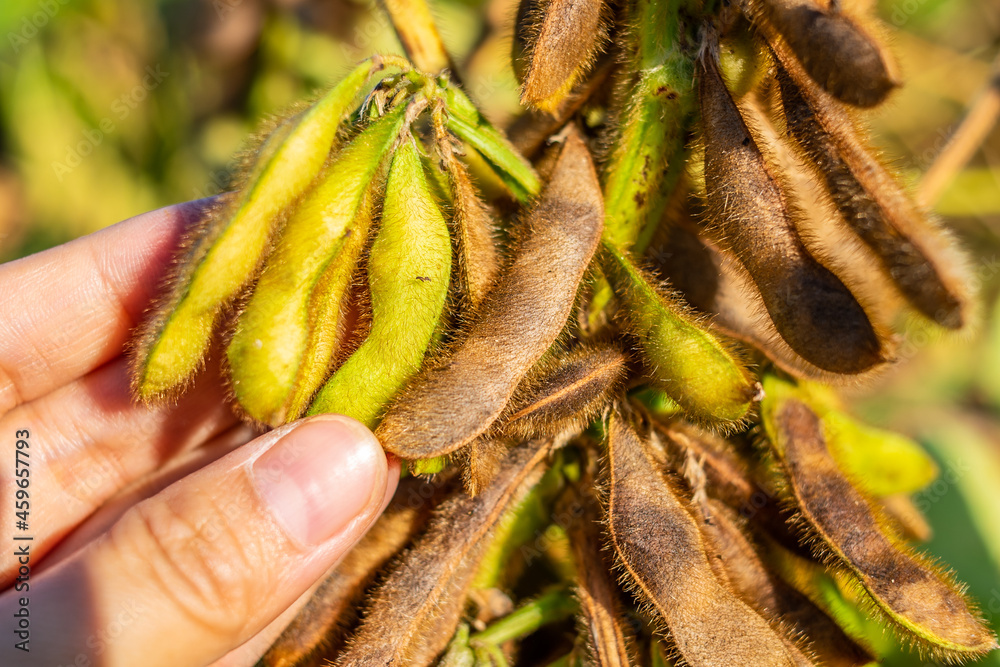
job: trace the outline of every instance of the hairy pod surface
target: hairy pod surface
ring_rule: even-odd
[[[779,67],[778,79],[784,112],[789,132],[809,158],[808,163],[824,182],[844,220],[878,258],[884,271],[911,305],[921,314],[940,325],[952,329],[960,329],[968,320],[968,299],[961,275],[961,262],[946,254],[951,243],[906,193],[866,146],[848,115],[821,91],[810,85],[800,88],[786,69]]]
[[[502,412],[521,380],[554,342],[568,320],[579,285],[599,241],[604,217],[600,189],[588,149],[578,136],[568,136],[551,178],[527,220],[528,229],[514,254],[513,263],[483,303],[475,320],[452,354],[417,376],[387,413],[377,432],[386,450],[408,459],[433,457],[452,452],[485,432]]]
[[[558,432],[570,428],[584,428],[608,405],[614,392],[620,385],[626,370],[626,357],[619,349],[612,347],[589,348],[584,347],[563,356],[556,356],[550,360],[545,360],[522,382],[499,422],[499,430],[506,435],[526,437],[547,432]]]
[[[371,295],[372,323],[368,337],[321,389],[309,409],[309,414],[332,413],[349,415],[373,429],[385,406],[419,370],[439,322],[447,296],[451,267],[451,243],[447,224],[431,193],[423,170],[415,140],[408,138],[397,149],[389,170],[380,228],[369,254],[367,273]]]
[[[427,481],[413,477],[401,480],[397,491],[384,513],[321,584],[314,595],[260,660],[259,667],[320,667],[328,664],[327,658],[339,650],[350,625],[356,620],[356,612],[362,603],[365,589],[375,581],[378,573],[421,529],[433,508],[453,485],[445,481]]]
[[[877,497],[916,493],[935,480],[939,467],[920,445],[903,435],[863,424],[840,410],[835,397],[831,391],[821,385],[800,382],[797,386],[770,373],[761,379],[765,393],[773,400],[796,397],[805,402],[821,421],[824,438],[834,458],[849,477],[861,484],[866,492]]]
[[[521,96],[521,103],[553,113],[564,100],[580,77],[585,74],[593,63],[596,53],[606,38],[603,18],[603,0],[546,0],[538,3],[523,2],[518,17],[530,22],[538,24],[530,27],[518,25],[517,33],[520,39],[526,36],[523,47],[527,62]]]
[[[705,543],[697,523],[677,490],[664,478],[638,435],[617,413],[612,413],[608,426],[608,461],[610,472],[610,485],[608,497],[608,527],[616,553],[629,581],[640,598],[655,608],[684,660],[695,667],[729,666],[734,664],[766,667],[795,665],[781,638],[769,624],[718,580],[708,560]]]
[[[513,448],[505,459],[493,483],[474,499],[459,490],[434,511],[427,529],[412,547],[396,563],[376,592],[359,628],[349,642],[347,651],[334,663],[339,667],[404,665],[418,667],[431,664],[448,643],[458,625],[466,600],[466,592],[493,531],[506,512],[517,505],[542,476],[549,448],[545,442],[532,441]]]
[[[705,181],[708,218],[714,233],[726,249],[732,252],[750,275],[761,294],[768,313],[780,335],[796,353],[823,370],[841,374],[857,374],[885,361],[882,344],[862,307],[844,284],[809,253],[799,236],[786,198],[772,174],[745,121],[722,80],[715,57],[709,52],[701,61],[703,65],[699,82],[705,150]]]
[[[764,423],[772,449],[782,465],[791,493],[809,531],[818,538],[817,548],[849,571],[868,595],[875,608],[902,631],[904,636],[923,648],[950,660],[964,660],[997,648],[996,639],[984,626],[951,578],[911,552],[899,540],[886,535],[884,525],[873,503],[844,476],[831,455],[824,437],[821,421],[806,404],[793,397],[764,404]]]
[[[799,662],[835,667],[859,667],[875,662],[874,656],[847,636],[834,620],[768,568],[759,554],[757,548],[736,521],[730,508],[718,501],[708,500],[710,518],[701,524],[720,559],[728,580],[738,594],[759,613],[785,626],[787,641],[797,653]]]
[[[167,396],[186,384],[202,363],[221,309],[228,305],[253,278],[269,250],[269,245],[286,209],[304,193],[323,168],[340,127],[372,73],[382,68],[381,60],[374,58],[361,64],[310,108],[280,125],[262,148],[241,193],[219,211],[221,218],[200,232],[172,279],[171,291],[159,305],[157,313],[144,323],[132,362],[133,391],[141,400],[150,401]]]
[[[450,145],[450,138],[444,132],[437,137],[438,146],[447,175],[453,208],[453,225],[457,238],[460,284],[472,310],[477,309],[496,281],[500,268],[500,256],[494,240],[496,223],[489,208],[479,195],[464,164],[456,156]]]
[[[295,419],[309,406],[309,400],[325,379],[334,354],[355,265],[367,240],[384,158],[402,130],[407,106],[401,105],[368,127],[338,155],[322,181],[296,208],[287,223],[245,309],[241,313],[227,351],[232,390],[243,411],[259,422],[274,425]]]
[[[691,459],[697,461],[705,477],[705,489],[708,497],[718,499],[738,511],[741,517],[751,520],[766,530],[768,534],[792,550],[798,549],[798,541],[789,533],[777,499],[759,484],[748,469],[748,465],[724,440],[682,422],[677,421],[666,425],[654,423],[670,465],[679,470]]]
[[[843,102],[862,107],[871,107],[883,102],[892,90],[900,84],[889,55],[879,42],[854,19],[835,6],[822,7],[814,0],[742,0],[753,20],[765,27],[765,33],[776,49],[784,46],[768,32],[778,33],[812,79],[832,95]]]
[[[596,667],[628,667],[634,663],[635,647],[630,635],[626,630],[617,588],[611,576],[603,534],[603,518],[599,503],[590,489],[569,491],[567,497],[568,505],[576,509],[574,518],[568,529],[575,564],[576,580],[575,592],[579,602],[586,641],[592,665]]]
[[[655,287],[651,279],[634,265],[625,253],[606,242],[601,251],[602,266],[624,304],[627,326],[636,337],[649,366],[653,383],[660,387],[687,412],[697,418],[721,421],[736,421],[746,416],[756,391],[754,383],[747,372],[716,336],[704,329],[679,300],[663,293]]]
[[[463,486],[468,494],[473,497],[479,494],[495,477],[499,469],[500,463],[507,451],[508,447],[506,443],[496,439],[485,437],[481,437],[474,440],[461,450],[464,460],[462,471]]]

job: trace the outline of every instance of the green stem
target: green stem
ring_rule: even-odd
[[[631,95],[621,103],[617,116],[620,130],[611,159],[605,168],[605,239],[618,247],[641,253],[649,243],[665,209],[668,198],[683,172],[686,134],[693,119],[695,104],[693,56],[685,46],[684,26],[679,13],[684,0],[634,0],[631,10],[632,24],[636,26],[630,72],[637,72],[635,84],[628,86]]]
[[[578,608],[576,601],[568,589],[558,589],[545,594],[521,607],[470,638],[470,644],[474,646],[491,644],[497,645],[529,635],[545,625],[563,620],[570,617],[577,612]]]

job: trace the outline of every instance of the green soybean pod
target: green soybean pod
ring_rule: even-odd
[[[919,444],[903,435],[863,424],[841,410],[838,399],[830,388],[803,380],[795,384],[770,373],[761,378],[765,394],[773,398],[794,397],[806,403],[820,418],[825,439],[836,462],[849,477],[861,484],[866,492],[879,498],[902,494],[914,494],[935,480],[939,467]]]
[[[339,154],[322,181],[293,212],[245,309],[241,314],[227,352],[232,391],[246,415],[262,423],[274,425],[297,418],[326,377],[337,342],[354,267],[366,241],[378,176],[386,156],[403,128],[406,106],[401,105],[367,128]]]
[[[371,292],[372,328],[366,340],[320,390],[309,410],[310,414],[330,412],[348,415],[373,428],[384,407],[420,368],[437,326],[447,297],[451,265],[451,245],[448,226],[427,184],[415,142],[412,138],[405,141],[395,153],[389,172],[380,230],[371,248],[367,272]]]
[[[714,335],[704,329],[679,301],[662,294],[621,250],[606,242],[602,246],[602,266],[627,309],[627,325],[638,339],[644,355],[650,367],[653,381],[693,417],[718,421],[733,421],[744,418],[758,389],[749,374]]]
[[[335,87],[306,111],[288,120],[276,130],[262,148],[244,189],[219,215],[228,215],[228,221],[197,232],[205,235],[188,250],[172,280],[172,288],[153,317],[146,321],[139,336],[132,368],[134,394],[143,401],[152,401],[174,393],[186,383],[202,364],[220,310],[230,302],[253,277],[269,250],[272,237],[286,209],[305,192],[323,168],[342,122],[349,114],[371,74],[385,66],[377,56],[361,64]]]
[[[467,96],[456,86],[444,81],[444,97],[448,111],[447,128],[482,155],[508,188],[513,196],[522,204],[527,203],[540,193],[542,187],[542,183],[530,163],[514,148],[503,134],[491,125]]]

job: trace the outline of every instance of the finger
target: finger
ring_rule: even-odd
[[[246,425],[238,424],[217,435],[203,445],[177,456],[165,465],[125,488],[106,502],[83,522],[74,528],[66,538],[60,541],[44,559],[36,571],[40,573],[62,561],[105,532],[136,504],[159,493],[174,483],[203,468],[251,441],[254,437],[254,431]]]
[[[32,535],[35,558],[40,559],[64,536],[122,488],[159,467],[179,453],[198,446],[237,421],[225,403],[220,378],[211,372],[200,378],[193,389],[176,404],[147,407],[133,404],[130,398],[126,362],[121,358],[37,400],[23,404],[0,418],[0,433],[12,433],[23,428],[30,431],[31,510],[28,534]],[[10,585],[19,563],[13,550],[0,550],[0,586]],[[13,488],[15,460],[9,457],[0,458],[0,488]],[[15,528],[12,522],[3,522],[2,538],[9,541]]]
[[[144,214],[61,246],[0,266],[0,414],[85,374],[120,354],[128,335],[159,286],[160,277],[183,233],[200,215],[210,200],[200,200]]]
[[[344,417],[329,415],[294,423],[269,433],[130,509],[105,535],[36,579],[30,585],[31,665],[72,664],[132,665],[138,660],[148,666],[210,663],[257,634],[305,591],[357,541],[378,515],[395,487],[398,468],[388,462],[378,442],[361,424]],[[0,617],[12,618],[20,607],[15,592],[0,597]],[[11,658],[12,642],[4,642],[2,650]]]

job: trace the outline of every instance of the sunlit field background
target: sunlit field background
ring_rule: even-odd
[[[366,0],[5,0],[0,3],[0,261],[9,260],[58,244],[151,209],[220,192],[227,186],[232,158],[260,120],[339,78],[351,64],[376,51],[400,51],[389,24]],[[900,430],[920,440],[940,462],[940,478],[913,498],[929,519],[934,533],[926,548],[956,569],[996,631],[1000,631],[1000,272],[1000,130],[995,129],[933,205],[971,254],[974,279],[980,287],[982,321],[972,334],[946,339],[914,328],[901,343],[901,363],[877,384],[850,391],[857,412],[872,422]],[[881,0],[876,8],[893,30],[893,49],[902,65],[906,86],[869,116],[878,141],[915,189],[980,91],[1000,74],[1000,0]],[[445,37],[472,95],[501,126],[518,111],[516,83],[508,64],[511,24],[517,0],[436,0],[433,4]],[[934,665],[897,649],[878,628],[859,621],[889,665]],[[1000,666],[1000,654],[982,663]]]

